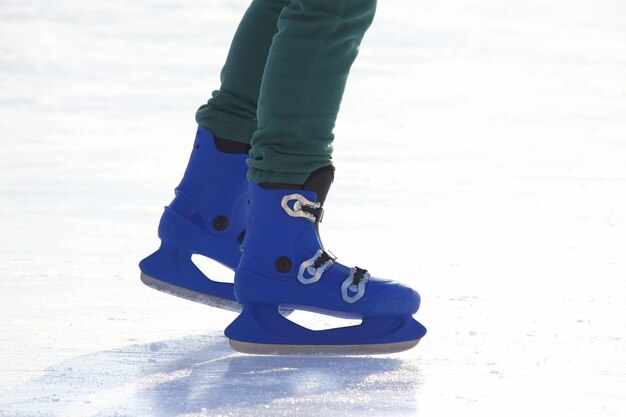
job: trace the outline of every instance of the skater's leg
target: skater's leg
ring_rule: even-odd
[[[278,31],[271,46],[261,86],[258,110],[258,129],[252,139],[249,178],[255,182],[303,184],[311,172],[319,168],[331,165],[333,130],[350,69],[357,55],[359,45],[375,14],[376,0],[294,0],[282,13],[278,20]]]
[[[290,0],[254,0],[246,12],[237,30],[232,42],[227,59],[221,72],[221,84],[220,89],[213,92],[212,97],[207,104],[201,106],[196,113],[196,120],[199,125],[209,130],[217,137],[250,145],[252,135],[257,128],[257,105],[262,77],[273,36],[277,33],[277,20],[283,8],[288,4]]]

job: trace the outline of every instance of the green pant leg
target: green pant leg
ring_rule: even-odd
[[[212,97],[207,103],[199,108],[196,114],[196,120],[199,125],[212,131],[214,135],[226,139],[249,144],[253,134],[257,127],[257,105],[261,81],[272,39],[277,31],[277,20],[284,7],[289,4],[289,0],[254,0],[246,12],[234,36],[227,59],[221,72],[221,85],[219,90],[213,92]]]
[[[359,45],[375,14],[376,0],[294,0],[284,10],[278,20],[278,31],[271,46],[263,78],[257,111],[258,129],[254,134],[248,163],[250,167],[249,178],[258,183],[263,182],[303,184],[312,171],[331,164],[333,131],[350,68],[357,55]]]

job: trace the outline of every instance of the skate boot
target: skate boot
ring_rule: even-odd
[[[272,184],[250,184],[250,207],[246,238],[242,246],[243,254],[235,275],[235,294],[244,309],[237,319],[226,328],[225,333],[234,349],[245,353],[268,354],[301,354],[305,353],[348,354],[372,354],[397,352],[413,348],[425,334],[427,330],[411,317],[419,308],[420,296],[410,288],[395,282],[371,277],[367,271],[358,267],[351,268],[338,263],[333,255],[324,249],[319,238],[317,227],[323,213],[322,206],[334,175],[331,166],[314,172],[301,189],[278,188]],[[279,314],[279,309],[292,310],[305,310],[340,317],[362,319],[361,325],[314,331],[290,321]]]
[[[246,163],[247,153],[231,153],[219,151],[212,133],[199,126],[190,159],[182,181],[175,191],[175,198],[165,210],[161,218],[158,230],[161,246],[157,251],[140,262],[141,280],[147,285],[160,291],[198,302],[234,311],[242,311],[234,296],[232,284],[213,281],[199,270],[191,260],[192,254],[202,254],[232,269],[236,268],[241,256],[240,245],[243,239],[247,214],[248,184],[246,178],[247,167]]]

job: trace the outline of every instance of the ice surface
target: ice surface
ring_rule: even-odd
[[[410,284],[421,292],[424,303],[417,317],[430,331],[417,348],[403,354],[372,358],[289,358],[244,356],[231,351],[221,332],[235,315],[160,294],[140,284],[137,262],[157,246],[157,221],[184,169],[194,134],[194,111],[217,85],[229,40],[247,3],[240,1],[57,1],[2,0],[0,8],[0,416],[457,416],[624,416],[626,412],[626,2],[615,0],[562,0],[380,1],[377,19],[366,38],[351,77],[336,130],[335,160],[338,170],[322,227],[325,242],[343,261]]]

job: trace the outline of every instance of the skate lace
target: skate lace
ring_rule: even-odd
[[[354,267],[354,273],[352,279],[352,286],[357,287],[363,279],[366,283],[369,279],[369,274],[367,270],[358,267]]]

